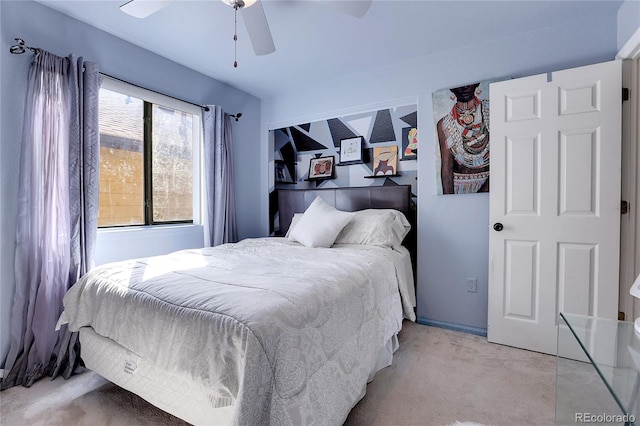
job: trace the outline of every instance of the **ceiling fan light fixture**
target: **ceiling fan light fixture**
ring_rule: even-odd
[[[235,9],[238,9],[247,8],[253,5],[258,1],[256,0],[221,0],[223,3]]]

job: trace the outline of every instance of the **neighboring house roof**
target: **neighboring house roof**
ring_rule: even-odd
[[[100,146],[139,152],[143,151],[143,101],[132,97],[105,89],[101,89],[99,106],[100,112]]]
[[[142,100],[116,92],[101,88],[100,95],[100,143],[102,147],[106,147],[139,152],[143,152],[144,112],[144,104]],[[193,134],[193,119],[191,114],[156,105],[154,109],[153,137],[155,142],[161,142],[161,152],[157,154],[183,158],[191,157],[191,149]]]

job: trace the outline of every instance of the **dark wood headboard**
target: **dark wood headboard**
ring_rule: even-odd
[[[380,186],[337,188],[303,189],[297,190],[278,190],[279,222],[280,234],[285,235],[295,213],[303,213],[318,195],[329,204],[340,210],[347,211],[354,211],[373,208],[389,208],[401,211],[412,223],[411,192],[411,185],[399,185],[395,186]]]

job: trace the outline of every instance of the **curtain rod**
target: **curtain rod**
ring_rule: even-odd
[[[170,98],[196,106],[203,108],[207,111],[209,111],[209,107],[205,105],[202,105],[188,101],[169,95],[135,84],[114,76],[101,72],[99,73],[102,75],[108,77],[133,86],[159,94]],[[42,49],[27,46],[24,40],[20,38],[14,38],[17,44],[10,47],[10,54],[23,54],[27,50],[31,51],[34,55],[38,55]],[[238,122],[243,113],[239,112],[235,114],[230,114],[228,115],[236,120]]]
[[[164,96],[186,103],[199,107],[203,108],[207,111],[209,111],[209,107],[205,105],[202,105],[182,99],[170,95],[138,85],[122,79],[103,72],[98,72],[102,75],[129,85],[149,91],[160,95]]]
[[[33,54],[37,55],[40,53],[40,49],[27,46],[24,40],[20,38],[16,38],[13,40],[15,40],[17,44],[10,47],[10,53],[13,54],[22,54],[26,52],[26,50],[30,50]]]
[[[196,106],[203,108],[207,111],[209,111],[209,107],[205,105],[202,105],[188,101],[154,90],[135,84],[114,76],[101,72],[100,74],[107,77],[127,84],[136,87],[164,96],[183,102]],[[229,116],[234,118],[236,122],[240,120],[239,119],[243,113],[239,112],[235,114],[229,114]]]

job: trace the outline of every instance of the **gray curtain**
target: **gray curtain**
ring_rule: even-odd
[[[237,231],[234,190],[232,136],[232,130],[230,117],[222,111],[221,107],[211,105],[202,109],[203,123],[204,157],[206,205],[205,212],[208,225],[209,241],[211,246],[237,241]]]
[[[15,263],[16,289],[12,307],[10,348],[4,363],[5,376],[0,383],[0,388],[5,389],[17,385],[29,386],[44,376],[62,374],[68,378],[79,363],[77,338],[65,330],[55,331],[56,323],[63,309],[62,299],[67,289],[92,266],[95,241],[98,203],[98,161],[99,147],[98,124],[98,95],[101,79],[96,65],[72,56],[63,58],[41,50],[34,58],[29,71],[21,155]]]

